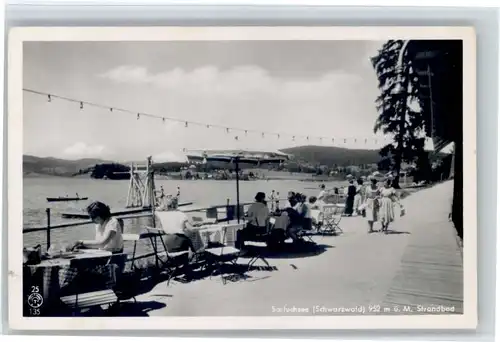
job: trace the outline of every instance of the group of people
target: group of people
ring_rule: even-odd
[[[314,205],[316,201],[316,197],[310,197],[308,201],[304,194],[289,191],[286,202],[284,206],[280,208],[278,200],[273,190],[270,198],[271,204],[266,199],[266,194],[263,192],[258,192],[255,197],[255,202],[250,205],[246,214],[247,223],[245,227],[237,232],[236,246],[242,250],[245,246],[245,241],[255,241],[258,237],[269,233],[270,221],[273,216],[277,220],[281,219],[286,222],[275,231],[283,230],[283,234],[274,236],[278,240],[283,240],[290,237],[294,243],[299,243],[303,241],[298,235],[299,230],[312,230],[312,222],[311,209]]]
[[[375,177],[368,177],[369,184],[364,185],[365,178],[364,177],[357,180],[356,185],[353,179],[349,179],[349,185],[347,188],[347,193],[344,213],[346,216],[359,215],[363,215],[369,223],[369,234],[375,231],[373,228],[375,222],[379,221],[381,224],[381,232],[388,233],[389,224],[394,221],[395,215],[394,208],[394,204],[398,204],[402,211],[403,209],[396,191],[392,185],[392,177],[388,177],[383,183],[383,186],[379,186],[378,181]]]
[[[251,241],[255,236],[267,234],[270,226],[270,218],[283,216],[287,220],[284,229],[286,236],[291,237],[294,242],[302,241],[297,234],[300,230],[311,230],[313,226],[312,208],[320,208],[327,196],[326,186],[322,185],[318,197],[311,196],[308,200],[304,194],[289,191],[285,205],[279,208],[279,200],[273,192],[271,211],[266,200],[266,193],[258,192],[255,197],[255,202],[251,204],[246,214],[247,226],[237,232],[236,245],[242,249],[245,241]],[[391,177],[385,180],[383,186],[379,186],[378,181],[375,177],[369,177],[366,185],[363,177],[354,182],[351,178],[348,185],[344,212],[346,216],[363,215],[367,220],[369,227],[369,233],[375,232],[374,227],[374,222],[380,222],[381,226],[380,231],[387,233],[390,224],[395,219],[394,204],[398,204],[403,213],[404,209],[393,186]],[[88,215],[96,225],[95,240],[79,240],[74,243],[73,248],[91,248],[102,249],[117,253],[123,253],[123,222],[111,215],[110,207],[101,202],[94,202],[87,207]],[[179,251],[189,249],[194,250],[190,236],[194,227],[187,215],[178,209],[178,197],[165,196],[164,201],[158,210],[170,211],[171,219],[167,227],[161,227],[167,234],[166,243],[170,251]],[[335,195],[340,192],[335,188]]]

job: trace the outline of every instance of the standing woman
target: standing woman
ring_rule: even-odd
[[[354,204],[354,198],[356,194],[356,187],[354,184],[353,179],[349,180],[349,185],[347,189],[347,195],[346,199],[345,212],[344,212],[346,216],[352,216],[353,212]]]
[[[385,183],[383,187],[380,192],[381,201],[380,208],[380,219],[382,226],[382,231],[387,234],[388,227],[390,223],[394,221],[395,216],[393,203],[397,202],[401,208],[401,206],[396,191],[392,186],[392,182],[389,178]]]
[[[360,207],[363,202],[364,190],[363,181],[361,178],[357,180],[356,193],[354,197],[354,213],[361,216],[361,212]]]
[[[377,197],[380,195],[380,191],[377,185],[377,180],[374,178],[370,178],[370,185],[367,186],[365,192],[366,199],[365,200],[365,214],[369,225],[369,229],[368,233],[374,232],[373,227],[374,222],[378,221],[378,216],[379,206]]]

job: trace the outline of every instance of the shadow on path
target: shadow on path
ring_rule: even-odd
[[[330,248],[334,248],[334,246],[323,244],[318,244],[307,242],[303,242],[298,244],[290,243],[284,243],[280,245],[273,250],[269,250],[268,247],[251,245],[247,246],[249,256],[258,255],[266,259],[280,259],[303,258],[317,256],[323,253]]]
[[[411,234],[411,232],[405,231],[388,230],[385,234],[390,235],[396,234],[394,235],[401,234]]]

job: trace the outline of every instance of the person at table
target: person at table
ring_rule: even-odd
[[[355,187],[354,182],[351,178],[349,181],[349,185],[347,189],[347,194],[345,208],[345,212],[344,212],[346,216],[352,216],[353,212],[354,204],[354,199],[356,192],[356,185]]]
[[[291,198],[289,198],[289,202],[290,206],[285,208],[288,218],[288,225],[286,231],[287,235],[295,242],[301,241],[296,234],[303,228],[303,218],[301,214],[302,210],[302,203],[300,203],[302,196],[301,194],[296,194]]]
[[[323,183],[320,187],[320,191],[317,197],[316,198],[316,204],[321,207],[322,205],[326,204],[326,198],[328,194],[326,190],[326,187]]]
[[[114,253],[122,253],[124,244],[122,235],[123,233],[123,227],[121,221],[111,216],[111,212],[109,206],[101,202],[97,201],[90,204],[87,208],[87,212],[92,221],[96,224],[95,229],[96,229],[95,238],[94,240],[79,240],[74,244],[74,248],[102,249]]]
[[[317,204],[317,200],[315,196],[310,196],[308,202],[308,206],[310,211],[311,221],[311,227],[317,226],[318,225],[319,213],[321,212],[321,208]]]
[[[237,248],[243,248],[245,241],[251,241],[256,235],[265,234],[267,233],[269,222],[270,216],[270,212],[267,206],[266,197],[265,192],[258,192],[255,197],[255,202],[251,204],[247,212],[247,218],[248,222],[245,228],[242,229],[237,232],[236,243]]]
[[[302,225],[304,230],[312,230],[312,209],[313,205],[316,201],[314,197],[309,198],[314,198],[314,201],[309,201],[308,203],[306,195],[302,195],[301,201],[302,201],[301,215],[302,217]]]
[[[195,230],[188,216],[183,212],[178,209],[178,201],[177,197],[169,197],[160,211],[159,209],[158,212],[168,212],[161,215],[161,220],[157,214],[156,227],[163,230],[167,234],[164,240],[166,246],[169,252],[178,252],[190,250],[194,252],[196,250],[194,246],[193,239],[200,239],[199,242],[202,243],[201,237],[199,237],[199,233]]]

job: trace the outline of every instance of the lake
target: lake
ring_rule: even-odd
[[[51,208],[51,224],[66,222],[71,220],[61,218],[61,213],[68,211],[81,211],[92,201],[98,200],[108,204],[112,209],[120,209],[125,208],[129,184],[129,180],[99,180],[88,178],[39,177],[35,178],[23,178],[23,227],[46,226],[47,219],[45,209]],[[195,207],[208,207],[212,205],[225,205],[228,198],[233,205],[236,201],[236,181],[192,180],[155,180],[156,188],[163,186],[165,193],[175,194],[179,186],[181,191],[180,202],[193,202]],[[316,196],[319,192],[320,183],[294,180],[257,180],[257,181],[240,181],[240,202],[252,202],[257,191],[263,191],[269,196],[272,190],[279,192],[282,199],[290,191],[301,192],[308,196]],[[70,243],[79,239],[94,239],[94,230],[92,225],[74,227],[51,230],[51,243]],[[42,232],[24,233],[24,246],[31,246],[41,243],[45,248],[46,240],[46,233]],[[125,233],[137,233],[142,225],[147,224],[148,218],[141,219],[125,220]],[[77,193],[82,197],[88,197],[89,201],[61,202],[48,203],[46,197],[73,196]],[[326,187],[345,185],[345,182],[325,182]]]

